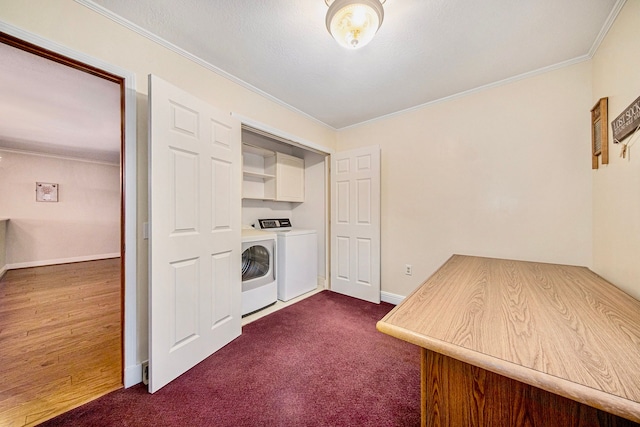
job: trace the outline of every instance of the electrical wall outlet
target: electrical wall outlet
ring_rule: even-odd
[[[412,274],[412,265],[408,264],[406,264],[405,267],[405,274],[411,276]]]

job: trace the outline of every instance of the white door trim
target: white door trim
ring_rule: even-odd
[[[137,291],[136,287],[137,265],[137,246],[136,235],[137,214],[136,205],[137,201],[136,134],[136,97],[135,74],[126,70],[57,43],[4,22],[0,21],[0,31],[43,48],[108,72],[123,78],[125,87],[125,120],[124,153],[125,157],[124,174],[124,196],[125,210],[124,214],[125,230],[125,250],[124,263],[125,267],[124,290],[124,387],[130,387],[142,381],[142,369],[137,352]]]

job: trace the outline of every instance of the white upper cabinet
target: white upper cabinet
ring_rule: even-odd
[[[276,152],[276,200],[280,201],[297,202],[304,202],[304,159],[299,158],[282,153]]]
[[[242,150],[243,172],[242,197],[246,199],[275,200],[276,193],[275,182],[275,175],[276,171],[275,164],[275,152],[243,143]]]
[[[247,199],[270,200],[292,202],[304,202],[304,159],[243,143],[243,177],[242,198]]]

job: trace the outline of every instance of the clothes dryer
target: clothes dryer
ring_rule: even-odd
[[[276,255],[277,237],[275,233],[250,229],[242,229],[242,315],[244,316],[271,305],[277,301],[277,288],[275,259]]]

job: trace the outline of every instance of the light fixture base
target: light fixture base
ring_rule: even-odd
[[[384,12],[381,0],[324,0],[329,7],[326,18],[326,26],[328,31],[341,46],[350,49],[357,49],[362,47],[371,41],[381,25],[384,17]]]
[[[325,4],[328,6],[331,6],[332,2],[333,4],[335,0],[325,0]],[[378,1],[382,4],[385,4],[386,0],[380,0]]]

